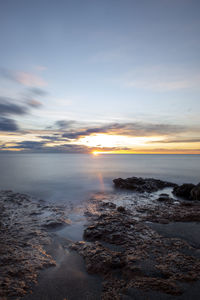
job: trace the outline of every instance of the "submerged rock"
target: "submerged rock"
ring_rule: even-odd
[[[126,179],[118,178],[113,180],[115,187],[123,189],[127,189],[142,193],[147,192],[154,192],[167,187],[177,187],[177,184],[169,182],[151,178],[132,177]]]

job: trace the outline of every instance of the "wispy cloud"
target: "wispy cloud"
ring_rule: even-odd
[[[200,143],[200,138],[195,138],[185,139],[181,139],[177,138],[175,139],[167,139],[163,140],[151,141],[148,143],[162,143],[166,144],[171,143]]]
[[[38,76],[37,75],[26,72],[17,72],[15,75],[15,77],[16,81],[26,86],[40,86],[42,87],[47,85],[47,82],[45,80]]]
[[[8,79],[21,84],[28,87],[40,87],[47,86],[47,82],[41,77],[35,74],[29,72],[21,71],[16,71],[5,69],[1,69],[0,72],[1,77],[3,77],[6,79]]]
[[[139,122],[134,122],[130,123],[111,123],[104,125],[94,127],[84,128],[80,128],[76,130],[74,130],[66,131],[62,136],[71,139],[76,139],[82,137],[103,133],[119,135],[134,136],[145,136],[168,135],[172,133],[177,133],[184,132],[187,130],[185,126],[168,124],[155,124]]]
[[[142,68],[138,68],[126,74],[117,81],[121,83],[124,87],[142,89],[146,90],[150,90],[160,92],[180,90],[185,89],[189,89],[193,88],[198,89],[200,88],[200,73],[196,71],[191,71],[186,69],[176,68],[174,66],[168,67],[170,66],[154,66],[156,67]]]
[[[64,130],[62,129],[72,128],[73,126],[76,122],[77,121],[71,120],[59,120],[55,122],[55,126],[59,129]]]
[[[43,71],[47,70],[47,67],[42,65],[39,65],[35,66],[35,69],[38,71]]]

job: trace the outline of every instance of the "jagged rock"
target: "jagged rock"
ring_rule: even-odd
[[[174,187],[173,192],[176,196],[184,198],[188,200],[192,199],[191,198],[191,192],[194,187],[195,189],[195,185],[193,184],[185,184],[187,183],[183,184],[179,186]]]
[[[57,212],[54,212],[54,206],[45,206],[43,202],[39,202],[29,196],[9,191],[0,191],[0,214],[1,223],[0,228],[0,263],[1,267],[0,278],[0,299],[21,299],[32,287],[37,281],[38,272],[42,269],[51,266],[55,266],[56,263],[52,257],[47,253],[46,246],[51,243],[51,235],[47,230],[48,225],[53,226],[58,223],[56,222],[65,223],[65,216],[61,207]]]
[[[122,213],[126,211],[124,207],[123,206],[119,206],[117,209],[117,211]]]
[[[190,193],[191,198],[194,200],[200,200],[200,182],[199,184],[192,188],[192,189]]]
[[[130,289],[135,288],[158,291],[172,295],[179,295],[183,292],[180,287],[177,281],[184,281],[188,282],[199,279],[200,273],[200,261],[196,254],[196,250],[191,247],[188,243],[181,239],[175,238],[168,238],[160,235],[149,226],[147,225],[146,220],[158,222],[162,224],[166,224],[170,222],[176,220],[180,221],[200,218],[200,205],[197,203],[190,207],[185,207],[176,202],[172,204],[168,201],[158,204],[152,209],[146,207],[143,219],[138,219],[138,213],[134,211],[123,209],[123,213],[106,205],[106,212],[102,213],[102,207],[105,207],[103,201],[95,201],[101,215],[95,215],[90,221],[91,225],[86,228],[84,234],[85,242],[80,242],[73,244],[71,248],[77,251],[84,259],[88,273],[101,274],[103,281],[103,293],[100,299],[121,299],[120,296]],[[159,196],[171,199],[166,193]],[[134,219],[135,214],[137,215],[137,219]]]
[[[115,187],[125,189],[129,189],[138,192],[142,193],[145,192],[154,192],[167,187],[177,187],[177,184],[160,180],[151,178],[146,178],[134,177],[133,177],[125,179],[119,178],[113,180]]]
[[[106,202],[102,203],[102,206],[110,208],[116,208],[116,204],[115,204],[111,202]]]

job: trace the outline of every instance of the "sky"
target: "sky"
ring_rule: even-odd
[[[37,152],[91,153],[95,154],[106,153],[167,153],[200,154],[200,20],[199,16],[200,0],[53,0],[0,0],[0,151]]]

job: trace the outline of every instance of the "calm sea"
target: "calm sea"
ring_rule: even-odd
[[[125,178],[132,176],[152,177],[179,183],[190,182],[195,184],[200,182],[200,155],[109,155],[107,154],[96,156],[84,154],[7,154],[5,153],[0,155],[0,189],[11,189],[15,191],[27,193],[49,201],[62,202],[80,202],[86,199],[91,193],[101,191],[109,191],[113,189],[112,179],[119,177]]]

